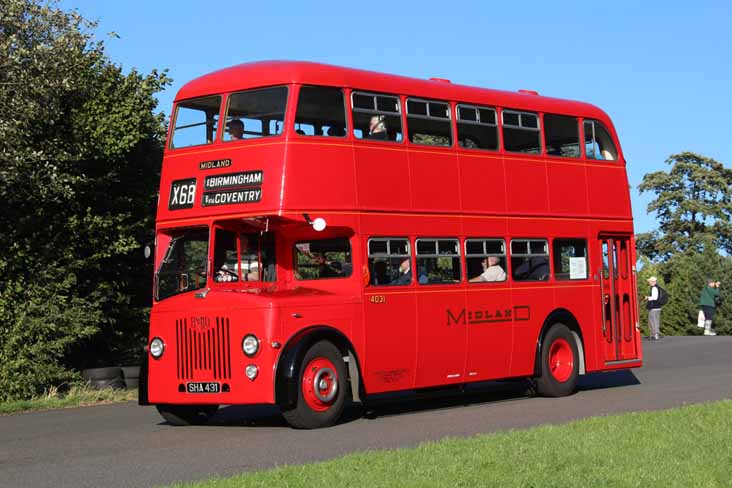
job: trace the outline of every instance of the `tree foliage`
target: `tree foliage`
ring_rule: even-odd
[[[638,235],[638,247],[648,257],[664,260],[679,252],[683,253],[690,251],[702,252],[710,243],[730,254],[732,253],[732,171],[713,159],[690,152],[671,155],[665,162],[671,166],[670,172],[658,171],[645,175],[639,187],[640,192],[650,192],[655,194],[655,198],[648,206],[648,212],[655,212],[659,221],[659,231]]]
[[[36,0],[0,0],[0,198],[4,204],[0,219],[0,383],[0,398],[26,397],[74,377],[73,369],[119,358],[144,336],[151,275],[139,249],[152,228],[165,125],[164,115],[155,115],[156,94],[170,82],[165,71],[142,74],[133,69],[126,74],[106,57],[103,42],[94,39],[95,25],[74,12],[61,11],[55,2],[47,3]]]

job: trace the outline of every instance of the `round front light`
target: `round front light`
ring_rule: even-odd
[[[258,367],[255,365],[251,364],[246,367],[245,372],[247,378],[253,381],[257,376],[258,374]]]
[[[257,353],[259,349],[259,341],[255,335],[251,334],[245,336],[242,342],[242,349],[245,355],[249,357],[253,357]]]
[[[149,348],[151,354],[155,359],[159,359],[162,355],[164,351],[165,345],[161,338],[155,337],[151,342]]]

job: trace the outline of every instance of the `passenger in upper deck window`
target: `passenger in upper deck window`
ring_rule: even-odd
[[[243,139],[244,127],[244,123],[239,119],[233,119],[227,123],[227,130],[229,134],[231,140],[239,140]]]
[[[372,116],[370,120],[369,129],[369,133],[368,138],[378,140],[388,140],[388,135],[384,115],[380,115],[376,116]]]

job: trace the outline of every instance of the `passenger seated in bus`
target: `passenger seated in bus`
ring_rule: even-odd
[[[548,259],[544,256],[537,256],[525,259],[523,263],[516,267],[514,271],[514,279],[524,280],[543,281],[548,280],[549,268]]]
[[[459,140],[459,145],[464,148],[473,149],[480,148],[480,146],[477,141],[473,137],[469,136],[467,136],[463,139]]]
[[[483,273],[476,277],[469,279],[469,282],[481,282],[504,281],[506,278],[506,273],[500,265],[500,259],[496,256],[489,256],[482,261],[481,264],[483,268]]]
[[[388,140],[388,134],[384,115],[380,115],[376,116],[372,116],[370,120],[369,129],[369,134],[367,138],[377,140]]]
[[[244,127],[244,123],[239,119],[233,119],[227,123],[227,130],[229,134],[231,140],[239,140],[243,139]]]
[[[562,156],[561,144],[557,142],[547,147],[547,154],[550,155],[558,156]]]
[[[342,137],[346,136],[344,127],[340,126],[332,126],[327,129],[327,136],[332,137]]]
[[[548,279],[549,273],[549,266],[548,259],[543,256],[531,258],[531,265],[530,278],[534,280],[543,281]]]
[[[410,259],[404,259],[400,264],[398,272],[398,277],[393,280],[390,284],[395,285],[405,285],[411,283],[411,276]]]

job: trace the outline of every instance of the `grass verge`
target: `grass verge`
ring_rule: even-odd
[[[86,386],[72,386],[68,391],[61,393],[54,387],[43,395],[27,400],[19,400],[0,403],[0,414],[10,414],[25,411],[75,407],[124,402],[137,399],[137,390],[116,390],[112,389],[96,390]]]
[[[271,470],[244,474],[236,477],[175,486],[204,488],[255,487],[285,486],[290,487],[336,486],[476,487],[481,486],[519,487],[586,486],[638,487],[661,486],[705,487],[732,486],[732,401],[689,406],[665,411],[592,418],[561,425],[544,426],[527,430],[425,443],[413,449],[368,451],[317,464],[281,467]],[[322,434],[327,437],[331,431],[323,429]]]

